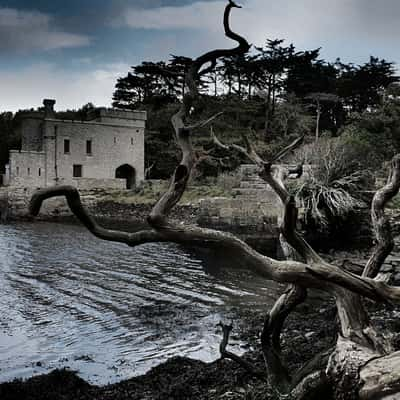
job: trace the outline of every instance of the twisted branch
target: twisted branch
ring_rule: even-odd
[[[233,327],[232,324],[226,325],[221,322],[217,325],[222,328],[223,336],[219,347],[221,356],[221,359],[230,359],[240,365],[253,376],[257,378],[267,382],[267,378],[263,372],[255,369],[252,364],[249,363],[239,356],[225,349],[229,343],[229,337]]]
[[[348,272],[333,267],[320,257],[296,230],[296,226],[298,213],[294,197],[289,194],[284,184],[286,173],[281,167],[273,166],[271,162],[266,162],[259,157],[249,140],[245,140],[246,148],[235,145],[225,145],[219,140],[211,129],[211,134],[214,144],[226,150],[236,150],[245,155],[262,169],[258,175],[270,185],[282,202],[284,210],[280,225],[281,236],[283,240],[283,248],[293,249],[308,266],[307,270],[313,275],[320,278],[321,288],[333,294],[336,300],[340,320],[341,334],[368,348],[381,352],[388,348],[388,344],[377,335],[370,325],[370,321],[360,298],[358,289],[362,286],[367,291],[374,285],[368,277],[358,277]],[[284,393],[292,391],[291,377],[280,356],[280,335],[284,321],[297,304],[303,301],[302,295],[305,287],[309,287],[298,280],[293,287],[278,300],[266,319],[262,336],[263,352],[268,370],[276,386]],[[274,160],[280,159],[303,141],[300,137],[272,158]],[[383,296],[379,301],[388,302],[393,292],[398,290],[386,285],[381,287]],[[393,184],[383,190],[385,194],[389,192],[391,197],[400,188]],[[392,172],[390,182],[400,180],[400,165],[394,161],[394,165],[398,168],[398,175]],[[336,284],[334,286],[326,285],[328,282]],[[381,198],[378,192],[377,199]],[[299,383],[299,377],[295,381]],[[309,372],[306,368],[305,373]]]
[[[175,131],[177,142],[182,152],[181,162],[172,175],[170,185],[166,192],[154,206],[148,218],[150,229],[133,233],[105,229],[99,226],[82,205],[78,192],[74,187],[64,186],[44,189],[36,193],[31,200],[30,209],[31,215],[37,215],[44,200],[57,196],[65,196],[72,211],[78,218],[93,234],[102,239],[120,242],[133,246],[148,242],[169,242],[227,249],[231,256],[240,258],[246,265],[248,269],[265,278],[284,283],[295,285],[289,293],[278,301],[272,310],[264,327],[264,349],[269,367],[277,381],[284,388],[289,386],[290,379],[280,358],[280,333],[286,316],[305,295],[304,287],[327,291],[336,297],[338,308],[344,312],[341,316],[342,332],[347,334],[349,330],[362,331],[367,325],[359,295],[381,302],[393,302],[400,303],[400,288],[393,287],[370,278],[373,274],[368,271],[377,269],[370,266],[364,276],[360,277],[345,271],[324,261],[296,231],[297,209],[293,198],[286,189],[281,178],[281,171],[273,166],[273,162],[279,160],[292,150],[302,141],[301,137],[266,162],[258,155],[250,141],[245,137],[245,147],[234,145],[225,146],[214,137],[214,142],[226,150],[240,151],[261,168],[260,175],[272,187],[284,205],[284,214],[281,225],[281,231],[284,238],[300,255],[301,261],[278,261],[260,254],[241,240],[231,234],[190,225],[175,224],[168,219],[169,213],[182,197],[193,169],[197,161],[197,157],[191,142],[190,134],[194,127],[201,127],[212,121],[214,117],[194,126],[185,125],[185,121],[194,102],[198,96],[198,77],[208,69],[201,69],[207,64],[213,65],[218,58],[244,54],[249,48],[247,41],[230,29],[229,20],[231,8],[240,8],[230,0],[224,12],[224,26],[226,36],[238,42],[235,48],[208,52],[194,60],[185,76],[185,81],[188,88],[178,112],[171,118]],[[376,220],[381,222],[381,211],[389,198],[399,191],[399,185],[395,184],[382,191],[382,195],[376,197]],[[393,162],[393,171],[389,182],[399,181],[400,171],[399,155]],[[300,383],[314,388],[320,376],[319,372],[304,379]],[[230,331],[225,327],[222,354],[227,354],[226,347]],[[370,264],[378,265],[382,257],[377,255],[378,262]],[[354,310],[354,305],[359,306],[361,311]]]
[[[95,236],[104,240],[124,243],[130,246],[135,246],[150,242],[164,242],[169,240],[160,233],[154,230],[143,230],[133,233],[102,228],[89,213],[82,203],[80,197],[79,191],[74,187],[65,185],[39,190],[34,193],[30,201],[29,212],[31,216],[38,216],[42,203],[47,199],[60,196],[65,196],[69,207],[72,212],[89,231]]]
[[[173,175],[170,186],[167,191],[157,203],[153,209],[148,219],[149,224],[155,228],[159,229],[164,227],[166,223],[166,218],[171,209],[178,203],[184,192],[192,170],[197,161],[197,157],[192,145],[190,137],[190,132],[192,127],[185,125],[185,120],[188,116],[194,101],[199,96],[197,83],[201,69],[204,65],[210,63],[213,65],[218,58],[244,54],[248,51],[250,46],[245,39],[231,30],[229,18],[232,8],[240,8],[232,1],[229,2],[225,8],[223,20],[225,35],[239,44],[233,49],[219,49],[208,52],[195,59],[192,63],[185,76],[185,82],[188,90],[184,97],[179,110],[171,119],[175,132],[176,138],[182,152],[182,159],[180,164],[176,169]],[[210,122],[212,118],[205,122]]]
[[[393,249],[394,245],[390,223],[388,218],[385,214],[385,207],[390,200],[399,192],[400,186],[400,155],[397,155],[392,159],[391,168],[387,184],[375,193],[372,203],[371,212],[371,218],[377,243],[373,253],[364,268],[363,275],[365,277],[375,278],[379,272],[382,265]]]
[[[291,285],[283,295],[278,299],[269,313],[266,317],[261,335],[261,342],[263,354],[267,369],[273,385],[276,386],[281,393],[286,393],[290,392],[292,379],[286,366],[281,357],[281,349],[280,338],[284,323],[291,312],[300,304],[305,301],[308,292],[300,286],[296,285]]]

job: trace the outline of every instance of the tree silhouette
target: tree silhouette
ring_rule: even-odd
[[[340,98],[336,95],[331,93],[315,92],[317,93],[311,93],[305,97],[314,102],[316,110],[316,122],[315,135],[315,139],[318,140],[320,133],[320,123],[323,105],[328,106],[328,110],[333,108],[331,107],[340,102]]]
[[[294,51],[294,47],[292,44],[287,47],[281,45],[285,41],[281,39],[270,40],[268,39],[265,47],[257,47],[256,49],[260,52],[258,66],[263,70],[263,79],[258,79],[257,81],[259,90],[266,90],[267,93],[265,103],[265,134],[268,135],[270,124],[275,112],[277,93],[283,89],[284,85],[284,75],[287,69],[293,63]]]
[[[261,336],[262,351],[265,359],[268,375],[254,369],[252,365],[226,350],[231,327],[222,324],[224,334],[221,346],[222,357],[233,359],[258,377],[269,382],[279,393],[297,399],[324,399],[323,389],[329,388],[338,399],[360,399],[383,398],[388,395],[398,396],[400,391],[400,353],[392,352],[389,338],[380,334],[373,326],[364,305],[363,297],[382,303],[400,303],[400,288],[394,287],[375,279],[393,245],[389,221],[384,212],[385,206],[398,192],[400,187],[400,154],[393,158],[387,184],[375,194],[372,204],[372,220],[376,235],[377,246],[360,276],[329,263],[317,254],[296,230],[298,212],[294,198],[285,187],[286,169],[274,164],[300,144],[303,138],[299,138],[267,160],[262,159],[248,139],[244,137],[245,146],[227,145],[221,142],[212,131],[212,138],[215,145],[227,153],[240,152],[258,166],[260,177],[272,187],[282,204],[283,213],[280,223],[281,241],[287,260],[279,261],[262,255],[232,234],[196,226],[174,223],[169,217],[171,211],[182,197],[198,158],[191,141],[191,134],[194,129],[201,129],[220,115],[214,115],[204,121],[193,124],[187,122],[190,112],[200,97],[198,85],[201,76],[212,70],[219,58],[245,54],[250,48],[245,39],[231,30],[229,20],[232,9],[238,7],[233,1],[229,0],[224,13],[225,35],[238,43],[235,48],[210,51],[193,60],[185,76],[186,91],[178,110],[171,119],[177,141],[182,153],[181,161],[172,175],[169,187],[161,198],[157,201],[148,217],[149,229],[133,233],[104,229],[94,220],[83,206],[77,189],[68,185],[44,189],[35,193],[32,198],[30,208],[31,215],[37,215],[44,200],[56,196],[66,196],[70,208],[78,218],[93,234],[102,239],[124,243],[133,246],[149,242],[173,242],[223,250],[229,256],[240,259],[248,269],[265,278],[289,285],[288,289],[279,299],[266,317]],[[306,300],[308,288],[322,290],[334,298],[338,312],[339,333],[335,347],[324,352],[295,374],[289,372],[282,358],[280,335],[286,319],[296,306]]]
[[[352,64],[342,64],[339,59],[336,64],[339,70],[338,87],[337,93],[343,100],[346,107],[351,111],[361,112],[369,108],[374,107],[380,104],[383,91],[392,84],[398,82],[400,78],[395,75],[394,63],[374,57],[370,57],[370,61],[360,66],[355,66]]]

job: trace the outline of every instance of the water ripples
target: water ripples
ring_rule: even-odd
[[[57,367],[66,366],[78,370],[84,378],[98,384],[103,384],[140,374],[171,356],[184,355],[209,361],[217,357],[220,338],[214,326],[222,319],[234,317],[235,309],[239,307],[266,308],[278,294],[275,286],[239,270],[231,272],[217,267],[212,254],[194,253],[172,244],[148,244],[132,248],[120,244],[104,242],[93,237],[80,226],[42,223],[24,223],[13,225],[0,225],[0,380],[5,381],[17,377],[25,377]]]

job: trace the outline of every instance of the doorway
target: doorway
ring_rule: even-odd
[[[131,166],[127,164],[123,164],[125,165],[122,165],[116,169],[115,177],[119,179],[125,179],[126,181],[126,189],[131,189],[136,186],[135,185],[136,178],[135,169]]]

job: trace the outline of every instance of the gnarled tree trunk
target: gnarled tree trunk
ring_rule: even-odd
[[[226,248],[231,256],[239,257],[248,269],[265,278],[290,285],[288,291],[280,297],[268,315],[262,331],[262,349],[266,366],[264,379],[283,395],[298,399],[310,399],[321,385],[332,385],[337,399],[382,399],[391,394],[400,399],[400,352],[392,353],[390,344],[371,324],[363,303],[364,297],[383,303],[400,303],[400,289],[374,279],[393,246],[389,223],[384,214],[384,206],[400,189],[400,156],[394,157],[387,185],[376,193],[372,209],[372,219],[376,233],[377,247],[366,267],[362,276],[357,276],[323,260],[296,231],[297,208],[294,199],[285,188],[284,181],[285,172],[272,165],[298,146],[303,138],[298,139],[270,160],[263,161],[246,137],[245,147],[223,144],[212,134],[214,144],[228,151],[240,151],[259,167],[260,176],[274,189],[282,203],[281,239],[288,260],[280,261],[260,254],[237,237],[228,233],[191,225],[173,223],[168,217],[171,210],[181,199],[197,159],[191,140],[192,130],[209,124],[216,116],[196,125],[188,126],[186,120],[198,96],[198,83],[201,76],[214,69],[217,58],[236,56],[246,53],[249,48],[247,41],[230,29],[229,19],[232,9],[239,6],[229,0],[224,13],[225,35],[238,43],[236,48],[210,51],[194,60],[185,76],[186,88],[180,109],[172,118],[177,141],[182,153],[182,159],[172,176],[168,189],[155,205],[148,218],[150,229],[132,233],[101,228],[83,206],[76,188],[69,186],[58,186],[41,190],[33,195],[30,206],[30,215],[37,215],[44,200],[57,196],[65,196],[72,211],[88,230],[101,239],[125,243],[131,247],[149,242],[173,242],[204,247]],[[339,336],[335,347],[318,356],[319,361],[325,361],[325,368],[314,368],[322,362],[312,361],[294,376],[290,375],[281,356],[280,333],[287,317],[297,305],[306,299],[308,287],[324,291],[335,297],[340,325]],[[232,358],[251,371],[250,366],[225,349],[228,342],[230,329],[225,327],[221,351],[224,356]]]

